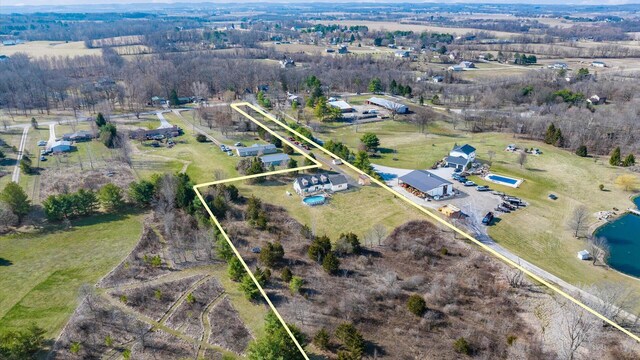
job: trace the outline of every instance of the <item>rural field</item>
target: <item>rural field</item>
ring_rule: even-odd
[[[337,20],[335,21],[319,20],[315,22],[327,25],[335,24],[345,26],[366,26],[371,30],[402,31],[425,32],[447,33],[457,35],[463,35],[469,33],[477,32],[478,29],[467,28],[447,27],[416,24],[408,24],[400,22],[385,21],[351,20]],[[501,31],[489,31],[487,32],[499,38],[512,36],[515,34]]]
[[[0,55],[4,55],[11,56],[17,53],[25,53],[29,56],[36,58],[48,56],[49,57],[71,57],[89,55],[101,55],[101,49],[92,49],[86,48],[84,42],[80,41],[65,42],[61,41],[30,41],[28,42],[11,46],[4,46],[0,47]]]

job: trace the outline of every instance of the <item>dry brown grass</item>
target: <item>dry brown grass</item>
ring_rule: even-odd
[[[0,55],[6,55],[11,56],[19,52],[25,53],[30,56],[38,58],[47,56],[50,57],[56,56],[71,57],[89,55],[101,55],[101,49],[90,49],[85,47],[84,42],[78,41],[74,42],[52,41],[32,41],[12,46],[4,46],[0,47]]]

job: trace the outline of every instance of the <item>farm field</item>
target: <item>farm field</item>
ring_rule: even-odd
[[[359,126],[358,133],[354,133],[354,127],[340,128],[328,134],[329,138],[344,142],[352,148],[356,148],[361,134],[367,131],[376,133],[381,140],[382,157],[371,159],[373,163],[393,167],[411,169],[423,169],[431,167],[436,161],[442,159],[454,145],[468,143],[476,147],[479,161],[488,161],[488,151],[494,151],[491,172],[526,179],[518,190],[486,182],[476,177],[469,178],[476,182],[524,199],[531,205],[525,209],[509,214],[500,215],[501,221],[488,229],[489,235],[504,247],[523,258],[573,284],[585,284],[602,283],[607,281],[620,282],[640,290],[640,281],[577,259],[575,254],[588,246],[584,239],[574,239],[566,223],[576,205],[585,205],[593,213],[614,208],[625,209],[631,205],[630,194],[619,189],[613,184],[616,177],[629,171],[609,166],[605,158],[581,158],[570,152],[534,141],[515,139],[510,135],[498,133],[467,134],[449,129],[448,133],[433,129],[426,135],[419,135],[413,125],[397,122],[387,121]],[[515,142],[519,147],[540,148],[544,153],[540,156],[529,155],[527,164],[522,168],[517,162],[517,154],[504,151],[505,146]],[[551,192],[560,198],[554,202],[546,197]],[[608,191],[600,191],[597,184],[603,184]],[[595,224],[597,218],[593,216],[588,220]],[[640,310],[640,302],[635,305]]]
[[[65,229],[61,226],[48,226],[25,233],[0,236],[0,288],[12,290],[0,292],[0,329],[6,330],[22,328],[31,322],[35,322],[47,331],[47,336],[53,337],[59,332],[78,304],[79,289],[82,284],[93,284],[122,260],[139,238],[141,231],[142,214],[132,212],[110,215],[99,215],[72,222],[73,228]]]
[[[366,26],[371,30],[401,31],[428,32],[448,33],[456,35],[461,35],[480,31],[481,30],[470,28],[462,28],[448,27],[414,24],[408,24],[389,21],[350,20],[339,20],[335,21],[319,20],[314,23],[331,24],[335,24],[345,26],[355,26],[357,25]],[[504,32],[500,31],[485,31],[498,37],[507,37],[515,35],[515,33]]]
[[[29,56],[38,58],[47,56],[51,57],[54,56],[71,57],[89,55],[101,55],[101,49],[92,49],[86,48],[84,42],[80,41],[71,42],[55,41],[32,41],[10,46],[4,46],[0,47],[0,55],[4,55],[11,56],[17,53],[25,53]]]

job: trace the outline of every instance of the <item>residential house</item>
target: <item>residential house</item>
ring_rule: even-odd
[[[328,102],[328,105],[332,107],[337,108],[343,113],[347,113],[354,112],[355,110],[352,106],[345,101],[341,100],[334,100],[336,101],[332,101]]]
[[[401,51],[395,51],[394,56],[398,58],[408,58],[410,54],[409,51],[403,50]]]
[[[277,151],[276,146],[273,144],[259,145],[261,144],[255,144],[249,147],[237,147],[236,150],[237,155],[241,157],[263,155],[276,153]]]
[[[440,75],[436,75],[432,77],[432,82],[435,83],[440,83],[444,81],[444,76]]]
[[[297,66],[296,65],[294,60],[289,58],[290,59],[285,59],[287,58],[280,60],[280,64],[282,69],[289,68]]]
[[[306,175],[302,175],[295,179],[293,187],[297,194],[304,196],[324,191],[329,191],[336,192],[346,190],[348,187],[348,180],[345,176],[340,174],[332,175],[322,174]]]
[[[167,103],[167,100],[164,98],[156,96],[153,96],[151,99],[151,105],[156,106],[158,106],[163,105]]]
[[[475,64],[473,62],[469,61],[463,61],[458,65],[465,69],[475,68]]]
[[[129,132],[129,136],[131,139],[146,140],[155,140],[180,136],[183,133],[181,128],[175,125],[170,127],[154,129],[150,130],[146,129],[140,129]]]
[[[591,64],[592,67],[597,67],[602,68],[606,67],[606,64],[604,62],[600,61],[593,61]]]
[[[64,141],[57,141],[53,143],[49,149],[51,151],[54,153],[58,153],[69,152],[73,150],[74,150],[74,148],[71,143],[70,141],[66,141],[62,140]]]
[[[288,162],[290,158],[287,154],[279,153],[274,153],[276,154],[272,154],[261,156],[260,159],[261,161],[265,167],[276,166],[286,165]]]
[[[464,69],[465,68],[459,65],[453,65],[449,67],[448,70],[456,72],[463,71]]]
[[[559,69],[557,70],[564,69],[564,70],[568,69],[568,65],[566,63],[562,62],[556,62],[556,63],[549,65],[548,64],[548,68],[555,69]]]
[[[387,110],[393,111],[399,114],[404,114],[409,112],[408,106],[401,104],[386,99],[375,97],[370,97],[365,103],[375,105],[388,109]]]
[[[468,165],[474,162],[476,157],[476,149],[472,146],[468,144],[460,146],[456,146],[450,151],[449,156],[445,157],[445,162],[447,166],[462,170],[467,169]]]
[[[453,184],[449,181],[442,178],[429,171],[423,170],[415,170],[399,178],[398,181],[400,186],[406,189],[413,194],[422,198],[426,198],[428,196],[438,198],[446,196],[450,196],[454,194]]]
[[[68,141],[80,142],[85,141],[89,141],[96,137],[95,136],[92,132],[83,130],[81,130],[74,133],[70,133],[66,134],[63,135],[63,140]]]
[[[338,48],[338,53],[341,54],[347,54],[348,52],[348,47],[343,45]]]

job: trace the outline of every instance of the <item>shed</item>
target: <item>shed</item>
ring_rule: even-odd
[[[367,100],[368,104],[376,105],[382,107],[400,114],[408,113],[409,111],[408,107],[405,105],[391,101],[386,99],[376,97],[372,97]]]
[[[367,175],[361,174],[358,177],[358,184],[364,186],[372,185],[371,184],[371,180]]]
[[[399,178],[399,185],[415,195],[423,198],[427,196],[436,197],[453,195],[454,191],[453,184],[447,180],[440,177],[429,171],[421,170],[415,170]]]
[[[330,101],[328,104],[329,106],[340,109],[342,113],[354,112],[355,110],[352,106],[345,101],[343,100],[336,100],[334,101]]]
[[[591,258],[591,257],[590,253],[586,250],[581,250],[583,251],[579,251],[577,254],[578,259],[583,260],[590,260]]]

